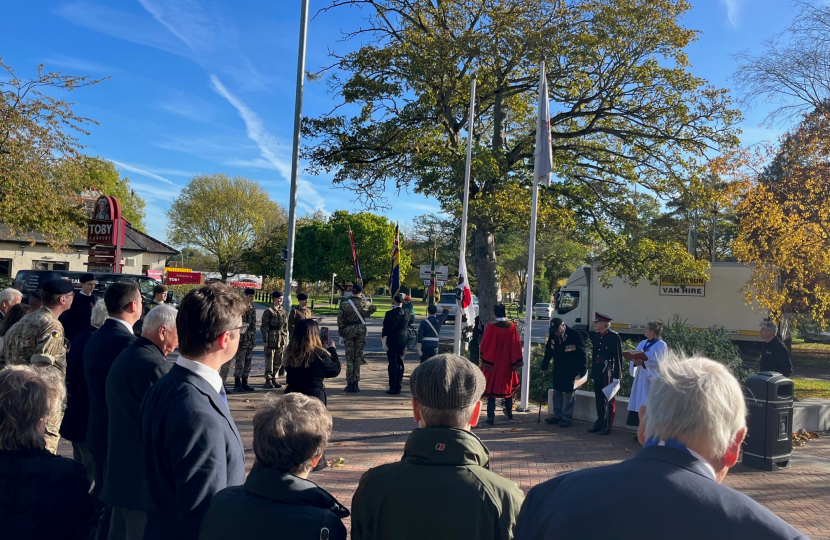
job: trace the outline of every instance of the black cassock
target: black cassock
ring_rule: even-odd
[[[593,429],[610,433],[614,422],[616,401],[615,397],[610,400],[606,399],[603,389],[612,383],[614,379],[620,380],[622,376],[622,340],[616,332],[608,331],[604,333],[591,332],[590,335],[593,348],[592,353],[592,371],[591,376],[594,386],[597,414],[597,420]]]

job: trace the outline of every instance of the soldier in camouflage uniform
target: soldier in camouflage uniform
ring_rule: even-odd
[[[344,340],[346,353],[347,381],[346,392],[359,392],[360,368],[363,358],[363,351],[365,344],[366,329],[365,320],[378,309],[364,298],[362,285],[355,283],[352,288],[353,296],[341,302],[337,318],[339,336]]]
[[[64,328],[57,318],[64,312],[70,309],[74,292],[72,284],[69,280],[58,279],[45,282],[42,292],[42,306],[34,312],[25,316],[7,332],[3,345],[3,358],[6,365],[32,365],[38,367],[56,369],[64,380],[66,371],[66,356],[68,343],[64,335]],[[60,437],[59,430],[63,416],[63,406],[57,413],[47,419],[45,438],[47,450],[55,454]]]
[[[283,295],[281,291],[272,292],[273,305],[263,313],[260,330],[263,338],[265,358],[265,381],[264,388],[282,388],[281,384],[277,382],[278,372],[281,368],[283,356],[288,337],[287,316],[282,307]]]
[[[307,307],[308,301],[308,295],[302,292],[297,294],[298,305],[293,307],[288,317],[288,325],[289,339],[292,334],[297,321],[312,318],[311,310]]]
[[[253,350],[255,346],[256,318],[256,310],[253,305],[255,290],[248,287],[245,291],[245,301],[248,307],[242,317],[242,323],[248,325],[248,329],[241,337],[239,347],[234,358],[234,392],[254,392],[255,388],[251,387],[248,383],[248,379],[251,369]]]

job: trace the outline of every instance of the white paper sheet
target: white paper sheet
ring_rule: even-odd
[[[579,378],[579,377],[575,378],[574,383],[574,390],[576,390],[577,389],[587,381],[587,370],[586,373],[583,377]]]
[[[615,379],[612,383],[602,389],[604,394],[608,400],[612,399],[616,395],[620,388],[620,381]]]

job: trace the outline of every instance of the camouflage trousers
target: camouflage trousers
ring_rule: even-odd
[[[345,327],[341,337],[343,337],[345,346],[346,366],[346,378],[349,383],[359,382],[360,378],[360,368],[363,361],[363,352],[365,345],[366,328],[362,325],[353,325]]]
[[[54,454],[56,454],[60,438],[59,432],[64,414],[64,409],[62,405],[58,411],[47,419],[46,430],[44,437],[46,442],[45,449]]]
[[[234,367],[234,378],[248,378],[251,370],[253,348],[239,348],[234,358],[221,366],[220,371],[220,375],[224,383],[230,372],[230,366],[232,362],[235,362]]]
[[[265,370],[264,375],[266,381],[270,380],[274,380],[277,378],[279,370],[282,364],[285,347],[274,348],[270,347],[266,347],[264,350],[265,358]]]

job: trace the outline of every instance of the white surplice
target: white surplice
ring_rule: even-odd
[[[641,405],[645,404],[650,389],[654,380],[659,377],[659,363],[668,351],[666,343],[661,340],[657,340],[646,352],[644,348],[648,343],[647,339],[640,342],[635,350],[640,351],[644,351],[647,357],[644,363],[643,367],[637,367],[633,361],[630,361],[630,373],[634,380],[632,387],[628,405],[628,411],[638,411]]]

